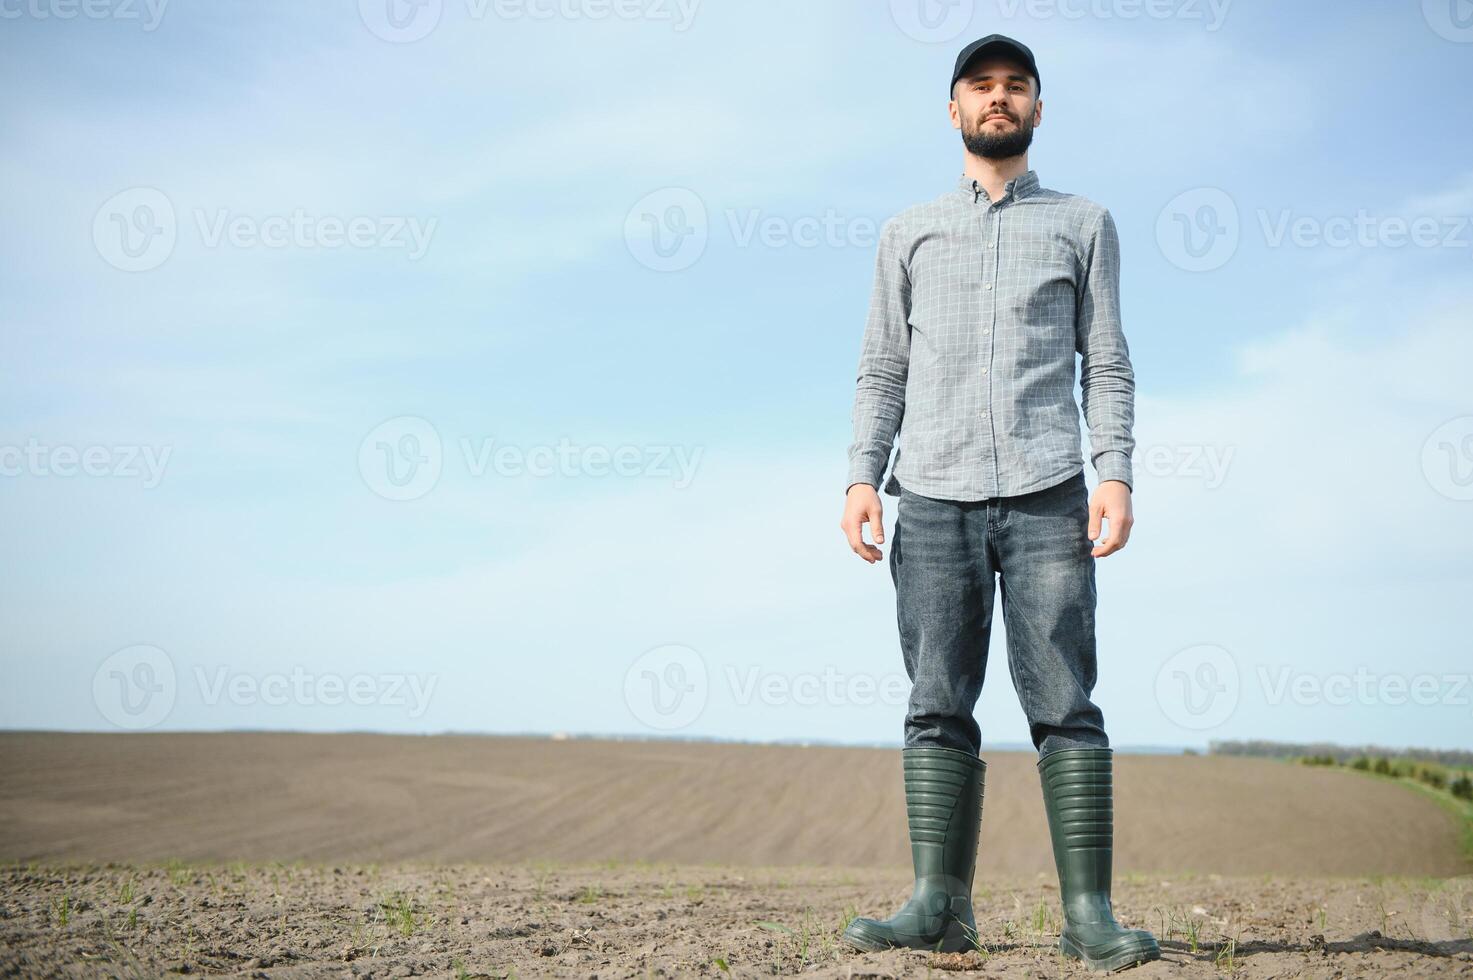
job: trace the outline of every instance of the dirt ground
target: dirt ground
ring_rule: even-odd
[[[275,978],[440,976],[617,978],[774,976],[1043,978],[1088,975],[1057,953],[1057,889],[1033,755],[990,752],[975,900],[984,950],[957,957],[898,951],[859,955],[836,945],[840,929],[855,914],[887,916],[909,894],[911,878],[898,750],[664,742],[351,735],[1,733],[0,738],[0,977],[225,976]],[[1132,977],[1473,977],[1473,873],[1457,816],[1420,791],[1362,775],[1253,759],[1119,754],[1116,765],[1116,910],[1122,921],[1156,932],[1166,960],[1129,971]]]
[[[978,920],[986,951],[951,956],[909,952],[853,954],[836,945],[837,933],[852,914],[886,913],[909,892],[908,877],[895,871],[610,864],[328,866],[324,865],[10,866],[0,871],[0,977],[148,977],[190,975],[285,978],[422,976],[627,978],[696,976],[917,977],[955,976],[1041,978],[1090,975],[1057,955],[1057,888],[1044,876],[985,876],[976,889]],[[1116,886],[1117,915],[1158,933],[1165,960],[1128,971],[1130,977],[1473,977],[1473,879],[1388,878],[1307,879],[1203,876],[1123,876]]]
[[[899,750],[657,741],[549,740],[532,738],[235,733],[129,734],[0,733],[0,861],[248,861],[507,863],[541,860],[905,869],[910,864]],[[1473,873],[1457,817],[1421,792],[1356,773],[1241,757],[1122,755],[1116,757],[1116,868],[1142,872],[1302,875],[1452,875]],[[1033,753],[989,751],[979,870],[985,874],[1033,874],[1054,869]]]

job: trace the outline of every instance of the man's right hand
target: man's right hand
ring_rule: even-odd
[[[884,532],[881,501],[875,488],[869,484],[857,483],[848,489],[843,517],[840,525],[846,536],[853,551],[872,565],[883,558],[881,550],[863,540],[863,524],[869,523],[875,544],[884,543]]]

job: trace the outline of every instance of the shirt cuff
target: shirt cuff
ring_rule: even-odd
[[[1117,450],[1111,450],[1100,453],[1094,460],[1098,481],[1113,480],[1118,480],[1125,483],[1133,491],[1133,479],[1131,459],[1127,453]]]
[[[869,484],[879,490],[887,460],[868,453],[857,453],[850,461],[846,485],[845,493],[857,483]]]

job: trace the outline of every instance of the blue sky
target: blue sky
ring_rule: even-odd
[[[962,160],[943,94],[956,49],[992,30],[1021,37],[1039,56],[1045,111],[1029,159],[1046,186],[1109,206],[1123,239],[1123,315],[1138,382],[1135,530],[1128,549],[1099,563],[1100,703],[1116,745],[1184,745],[1240,737],[1473,748],[1467,601],[1473,581],[1473,336],[1472,12],[1464,0],[1382,3],[1161,2],[745,3],[583,0],[163,4],[103,2],[77,17],[59,0],[0,5],[0,78],[5,82],[0,337],[0,727],[104,730],[255,728],[589,732],[899,743],[903,685],[888,572],[855,559],[838,532],[853,386],[878,226],[894,212],[953,188]],[[1024,741],[999,621],[979,719],[988,742]]]

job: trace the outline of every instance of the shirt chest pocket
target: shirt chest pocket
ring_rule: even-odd
[[[1008,261],[1006,305],[1022,321],[1042,326],[1057,327],[1072,325],[1075,313],[1079,268],[1074,250],[1066,242],[1029,242],[1020,246]]]
[[[1061,283],[1071,288],[1076,284],[1077,262],[1074,250],[1062,242],[1046,241],[1042,242],[1029,242],[1019,246],[1011,263],[1015,276],[1028,287],[1034,287]]]

